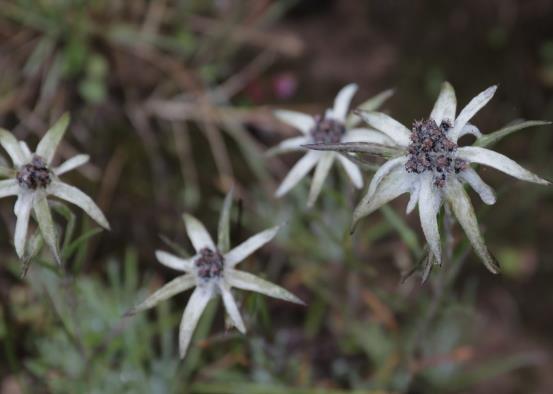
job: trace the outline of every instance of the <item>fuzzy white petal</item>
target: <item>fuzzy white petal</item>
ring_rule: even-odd
[[[389,160],[382,165],[377,171],[371,180],[368,190],[367,195],[368,200],[374,194],[380,183],[385,177],[393,171],[400,167],[404,167],[407,160],[407,158],[403,156],[393,159]]]
[[[446,81],[442,85],[440,93],[438,98],[429,117],[432,119],[439,125],[445,120],[449,121],[453,125],[455,118],[457,101],[454,89],[450,83]]]
[[[549,185],[550,183],[524,168],[514,161],[506,156],[491,150],[485,148],[470,146],[465,147],[460,147],[457,152],[459,157],[473,163],[476,163],[491,167],[519,179],[544,185]]]
[[[406,214],[410,214],[414,210],[417,205],[419,199],[421,184],[421,182],[414,182],[410,191],[410,196],[406,209]]]
[[[459,178],[463,180],[469,184],[479,195],[483,202],[489,205],[495,204],[496,200],[495,194],[492,188],[484,182],[474,169],[468,168],[458,174]]]
[[[475,126],[469,123],[467,123],[460,132],[457,139],[459,139],[465,135],[470,134],[474,135],[476,138],[480,138],[482,135],[479,129]]]
[[[297,162],[287,175],[277,190],[275,194],[277,197],[281,197],[294,187],[315,165],[323,153],[314,151],[309,151]]]
[[[228,285],[225,281],[220,281],[219,285],[224,305],[228,315],[230,318],[233,324],[242,334],[246,334],[246,328],[243,321],[235,300],[230,289]]]
[[[199,253],[201,249],[208,248],[215,251],[215,245],[211,237],[202,223],[197,219],[191,215],[184,213],[183,217],[188,236],[195,250],[195,251]]]
[[[185,291],[195,286],[196,282],[194,275],[182,275],[172,280],[156,291],[145,300],[130,311],[132,314],[154,307],[160,302],[165,300],[175,295]]]
[[[19,144],[23,153],[26,162],[30,162],[32,159],[33,154],[32,153],[26,142],[22,141],[19,141]]]
[[[212,295],[211,291],[205,288],[196,288],[192,294],[189,300],[182,317],[179,330],[179,349],[180,357],[184,359],[194,331],[200,318]]]
[[[410,130],[386,114],[379,112],[361,112],[360,115],[364,121],[368,123],[369,125],[382,132],[392,139],[393,141],[402,146],[408,146],[410,143]]]
[[[33,193],[29,192],[24,192],[18,196],[18,199],[16,203],[17,208],[15,211],[17,218],[14,239],[14,243],[17,255],[20,259],[24,256],[30,215],[33,205]]]
[[[167,252],[158,250],[155,253],[157,260],[162,264],[168,267],[179,271],[190,272],[192,271],[194,266],[193,263],[193,259],[184,259],[174,255]]]
[[[476,96],[467,104],[459,114],[455,121],[453,128],[449,130],[448,134],[450,139],[454,142],[458,142],[457,141],[461,132],[465,126],[479,110],[489,102],[497,90],[497,86],[492,86],[487,89]]]
[[[359,189],[363,186],[363,179],[362,174],[358,166],[350,160],[342,155],[338,155],[337,158],[355,187]]]
[[[225,255],[225,265],[231,268],[235,266],[257,250],[258,249],[273,239],[277,233],[281,226],[275,226],[275,227],[268,229],[253,236],[244,242],[232,249],[229,253]]]
[[[89,160],[89,155],[83,154],[79,154],[69,159],[53,170],[55,174],[59,176],[72,170],[88,162]]]
[[[110,229],[109,223],[100,209],[89,196],[77,188],[60,181],[53,181],[48,188],[48,193],[76,205],[82,209],[94,220],[100,225],[106,229]]]
[[[347,85],[340,90],[336,97],[334,102],[333,111],[334,119],[339,120],[337,121],[345,122],[346,118],[353,96],[357,92],[358,88],[357,84],[353,83]]]
[[[227,270],[225,274],[226,279],[230,286],[245,290],[253,291],[259,293],[283,300],[300,304],[305,304],[300,299],[285,289],[272,283],[246,272],[237,270]]]
[[[47,132],[43,137],[39,143],[36,149],[36,154],[44,158],[48,165],[51,163],[57,148],[62,138],[66,131],[69,124],[70,119],[68,114],[63,114],[59,119]]]
[[[16,179],[8,179],[4,180],[0,180],[0,198],[16,195],[18,194],[20,188]]]
[[[16,167],[22,166],[27,163],[26,157],[24,153],[21,149],[20,145],[17,140],[13,135],[13,134],[6,130],[0,128],[0,144],[6,151],[12,160],[12,161]]]
[[[437,216],[441,203],[441,192],[437,190],[434,185],[433,176],[430,174],[426,174],[421,178],[420,192],[418,202],[418,206],[421,225],[426,239],[433,254],[438,262],[441,262],[441,251],[440,236],[438,227]]]
[[[476,216],[468,195],[459,181],[453,177],[449,177],[448,181],[444,190],[446,194],[447,198],[458,221],[464,230],[475,251],[482,260],[488,269],[493,273],[497,273],[499,269],[497,262],[489,252],[480,233]]]
[[[350,142],[364,142],[385,145],[395,145],[394,141],[385,134],[376,130],[365,128],[356,128],[347,131],[343,137],[341,141],[345,143]]]
[[[310,115],[294,111],[286,110],[274,110],[274,116],[282,122],[287,124],[297,129],[306,135],[315,125],[315,119]]]
[[[389,174],[380,181],[375,191],[370,194],[368,192],[355,209],[353,215],[353,224],[355,224],[359,219],[372,213],[386,203],[394,199],[400,195],[410,191],[413,186],[413,178],[412,174],[407,173],[403,166],[399,166],[389,172]]]
[[[299,137],[295,137],[284,140],[276,146],[273,147],[267,151],[267,155],[271,155],[284,153],[301,150],[305,150],[301,146],[310,142],[310,139],[306,136],[301,136]]]
[[[336,153],[332,152],[324,152],[317,164],[313,178],[308,198],[307,206],[312,207],[320,193],[334,161]]]
[[[45,242],[51,250],[58,264],[62,264],[57,243],[57,236],[49,205],[45,194],[35,194],[33,201],[33,209],[43,238]]]

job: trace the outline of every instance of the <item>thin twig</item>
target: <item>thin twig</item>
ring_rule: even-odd
[[[251,81],[257,77],[272,64],[274,63],[276,56],[274,52],[267,49],[260,54],[250,63],[239,72],[233,75],[224,82],[207,94],[214,100],[218,101],[222,99],[225,102],[227,102],[247,85]]]
[[[171,122],[171,125],[175,143],[175,147],[179,160],[182,177],[185,185],[190,185],[197,189],[198,187],[198,174],[192,154],[188,128],[186,122]]]
[[[240,44],[248,44],[256,46],[260,48],[270,49],[283,55],[291,57],[296,57],[302,54],[304,47],[303,43],[300,38],[289,33],[280,32],[278,35],[273,32],[263,32],[252,28],[241,26],[234,26],[230,32],[228,38]],[[189,24],[190,28],[198,32],[210,35],[216,34],[220,29],[223,23],[219,21],[196,15],[190,15],[186,20]]]
[[[150,2],[143,25],[142,24],[141,33],[145,36],[149,36],[156,35],[159,31],[166,9],[166,0],[159,0]]]
[[[233,174],[230,158],[226,147],[222,138],[221,132],[216,125],[211,119],[209,115],[210,111],[210,104],[205,97],[202,101],[201,109],[203,130],[209,142],[219,174],[223,177],[223,183],[232,182]]]

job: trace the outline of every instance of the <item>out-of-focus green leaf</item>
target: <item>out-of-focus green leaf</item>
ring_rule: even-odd
[[[191,386],[191,391],[200,394],[211,394],[215,393],[222,394],[232,394],[236,393],[245,394],[280,394],[284,393],[291,394],[387,394],[386,391],[369,389],[353,390],[328,389],[322,388],[300,388],[274,384],[266,384],[239,382],[217,382],[213,383],[196,383]]]
[[[400,216],[396,214],[394,210],[387,206],[383,206],[380,210],[386,219],[398,232],[405,243],[411,250],[414,254],[418,256],[421,252],[421,247],[419,243],[418,238],[414,231],[410,228]]]
[[[100,103],[104,101],[107,95],[106,85],[104,81],[100,79],[90,78],[82,80],[79,84],[79,94],[87,101],[92,104],[96,104]]]
[[[464,371],[449,379],[445,385],[448,390],[463,391],[487,380],[513,371],[522,368],[542,363],[546,356],[538,353],[521,353],[504,356],[485,362],[472,365]]]
[[[44,36],[35,47],[31,55],[27,60],[23,68],[23,74],[33,77],[32,76],[36,75],[39,71],[46,63],[48,56],[50,56],[54,48],[55,44],[53,40],[48,36]]]

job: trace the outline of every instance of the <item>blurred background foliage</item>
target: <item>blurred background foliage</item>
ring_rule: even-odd
[[[25,278],[10,244],[15,219],[9,203],[1,203],[0,326],[0,393],[319,393],[454,392],[549,393],[553,389],[552,284],[553,190],[516,181],[483,168],[483,176],[498,190],[498,203],[489,209],[475,201],[486,239],[504,267],[502,276],[489,275],[472,253],[458,228],[454,227],[454,255],[447,267],[434,269],[427,284],[421,285],[418,272],[408,277],[424,249],[416,215],[405,217],[403,200],[364,221],[352,237],[349,233],[351,210],[359,197],[339,172],[326,183],[324,195],[313,210],[306,210],[307,181],[279,202],[272,197],[276,185],[297,157],[265,158],[265,149],[295,132],[272,119],[271,108],[281,107],[316,113],[328,106],[339,88],[352,81],[361,85],[354,104],[392,86],[397,94],[384,108],[405,124],[428,114],[443,79],[453,82],[461,104],[489,85],[499,82],[501,90],[475,121],[485,134],[515,119],[553,119],[553,3],[548,0],[437,1],[271,0],[0,0],[0,125],[33,144],[62,112],[70,111],[73,119],[68,137],[60,147],[60,160],[81,151],[90,154],[93,161],[71,176],[73,181],[92,195],[110,219],[114,231],[99,234],[85,219],[59,207],[57,218],[63,235],[64,271],[55,267],[46,254],[36,254]],[[164,303],[150,313],[123,319],[124,312],[175,275],[155,262],[154,250],[172,245],[190,251],[180,216],[183,211],[193,212],[214,231],[223,196],[233,184],[241,201],[233,215],[233,245],[265,227],[288,221],[278,239],[243,264],[302,297],[309,306],[300,308],[253,294],[238,293],[249,334],[226,330],[220,307],[215,299],[200,322],[190,353],[182,363],[177,356],[177,326],[188,294]],[[553,179],[551,126],[522,131],[500,142],[496,148],[546,178]]]

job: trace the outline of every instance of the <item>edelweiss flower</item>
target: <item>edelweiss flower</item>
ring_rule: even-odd
[[[460,137],[468,133],[473,134],[478,138],[476,145],[483,138],[476,127],[467,122],[492,98],[496,90],[496,86],[492,86],[473,98],[465,108],[456,116],[456,96],[453,88],[447,81],[443,86],[440,94],[428,119],[414,122],[411,131],[387,115],[376,112],[367,112],[360,114],[366,122],[392,139],[403,150],[401,156],[391,159],[381,166],[372,179],[366,195],[354,211],[354,223],[373,212],[384,204],[404,193],[410,193],[410,199],[406,209],[409,214],[418,204],[421,225],[431,251],[437,261],[441,263],[441,249],[437,215],[443,202],[448,202],[476,252],[490,270],[496,274],[498,266],[486,247],[479,230],[476,216],[463,184],[467,183],[475,190],[486,204],[494,204],[496,200],[493,190],[482,180],[470,164],[479,164],[491,167],[519,179],[545,185],[549,182],[528,171],[506,156],[479,146],[458,146],[457,142]]]
[[[196,286],[189,300],[182,317],[179,333],[179,347],[181,359],[185,356],[194,330],[209,300],[217,294],[221,294],[226,311],[232,323],[241,333],[245,333],[246,329],[231,291],[231,287],[253,291],[273,297],[292,302],[303,304],[301,300],[286,290],[278,286],[249,273],[235,269],[236,265],[272,239],[277,233],[279,226],[261,232],[229,251],[229,212],[232,198],[230,192],[225,201],[225,205],[220,218],[218,245],[215,244],[203,225],[195,218],[187,214],[183,215],[187,233],[197,253],[192,258],[184,259],[163,251],[157,251],[156,256],[159,262],[166,266],[185,273],[165,285],[128,313],[131,314],[154,307],[159,302]]]
[[[302,146],[308,144],[335,143],[360,141],[383,144],[392,142],[386,135],[367,128],[357,128],[361,118],[353,114],[348,115],[351,100],[357,89],[357,84],[349,84],[340,90],[335,99],[333,109],[327,109],[324,115],[314,117],[310,115],[293,111],[283,110],[275,110],[275,115],[279,120],[296,128],[304,134],[301,136],[285,140],[271,150],[278,153],[297,150],[305,150]],[[281,197],[294,187],[312,168],[316,167],[308,198],[308,206],[313,206],[322,188],[324,182],[335,159],[339,161],[348,175],[355,187],[361,188],[363,184],[362,174],[358,166],[347,158],[335,152],[308,151],[292,168],[279,187],[276,193],[276,197]],[[366,110],[373,110],[378,108],[393,92],[386,91],[365,102],[360,108]]]
[[[61,263],[57,245],[57,237],[48,203],[47,196],[51,195],[76,205],[83,209],[88,215],[104,228],[109,229],[109,225],[104,215],[91,198],[78,189],[61,181],[59,176],[89,161],[89,156],[82,154],[75,156],[57,167],[50,167],[58,145],[66,130],[69,123],[69,116],[64,114],[44,136],[39,143],[35,153],[32,153],[25,142],[19,141],[8,131],[0,129],[0,143],[7,152],[13,163],[13,168],[0,168],[0,173],[10,179],[0,181],[0,197],[17,196],[14,212],[17,218],[14,240],[16,252],[21,259],[24,255],[30,214],[33,210],[43,238],[52,251],[58,263]]]

